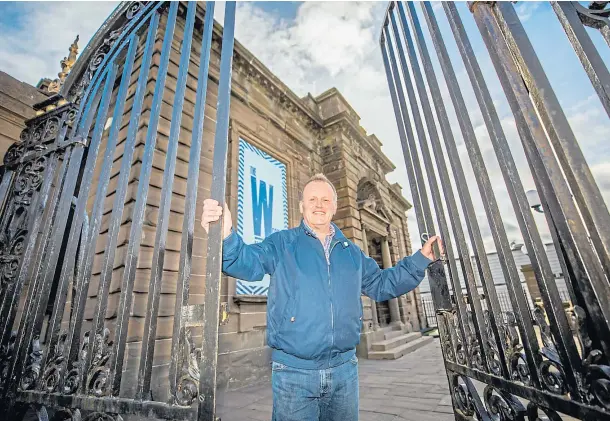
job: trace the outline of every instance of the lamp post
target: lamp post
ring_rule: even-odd
[[[528,200],[529,206],[537,212],[540,213],[544,213],[544,211],[542,207],[540,198],[538,194],[537,190],[530,190],[526,192],[526,196]]]

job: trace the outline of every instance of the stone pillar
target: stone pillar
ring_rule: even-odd
[[[534,304],[537,300],[541,300],[541,293],[539,288],[537,282],[533,268],[531,264],[521,265],[521,270],[524,276],[529,293]]]
[[[373,323],[373,330],[378,330],[379,326],[376,301],[370,298]],[[362,224],[362,235],[363,247],[363,251],[366,256],[369,256],[368,241],[366,231],[366,227]]]
[[[397,297],[393,299],[389,300],[390,320],[390,325],[395,325],[402,326],[398,301]],[[388,236],[382,238],[382,243],[381,241],[382,249],[382,260],[384,269],[391,268],[392,266],[391,256],[389,247]]]

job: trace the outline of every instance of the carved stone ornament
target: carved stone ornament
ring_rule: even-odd
[[[67,76],[75,62],[78,52],[78,48],[79,35],[77,35],[76,38],[69,48],[69,55],[63,59],[60,63],[62,70],[58,74],[58,78],[54,80],[50,83],[48,87],[48,91],[51,92],[58,93],[63,85]]]

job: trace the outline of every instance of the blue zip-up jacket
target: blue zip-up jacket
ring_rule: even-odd
[[[404,294],[416,288],[423,279],[425,270],[431,261],[418,252],[401,260],[395,267],[381,270],[375,260],[365,255],[360,248],[347,239],[335,224],[335,235],[330,246],[330,263],[326,260],[323,245],[303,223],[298,227],[277,232],[269,236],[261,243],[246,245],[240,236],[234,231],[223,241],[223,272],[232,277],[247,281],[260,281],[266,273],[271,275],[267,306],[267,341],[272,350],[272,360],[292,367],[304,369],[320,369],[333,367],[348,361],[355,353],[355,348],[360,339],[362,312],[361,293],[377,301],[385,301]]]

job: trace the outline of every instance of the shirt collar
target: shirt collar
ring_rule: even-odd
[[[305,228],[310,234],[316,238],[318,238],[314,231],[307,223],[304,218],[302,220]],[[335,229],[332,223],[330,225],[330,229],[329,236],[332,237],[335,235]]]

